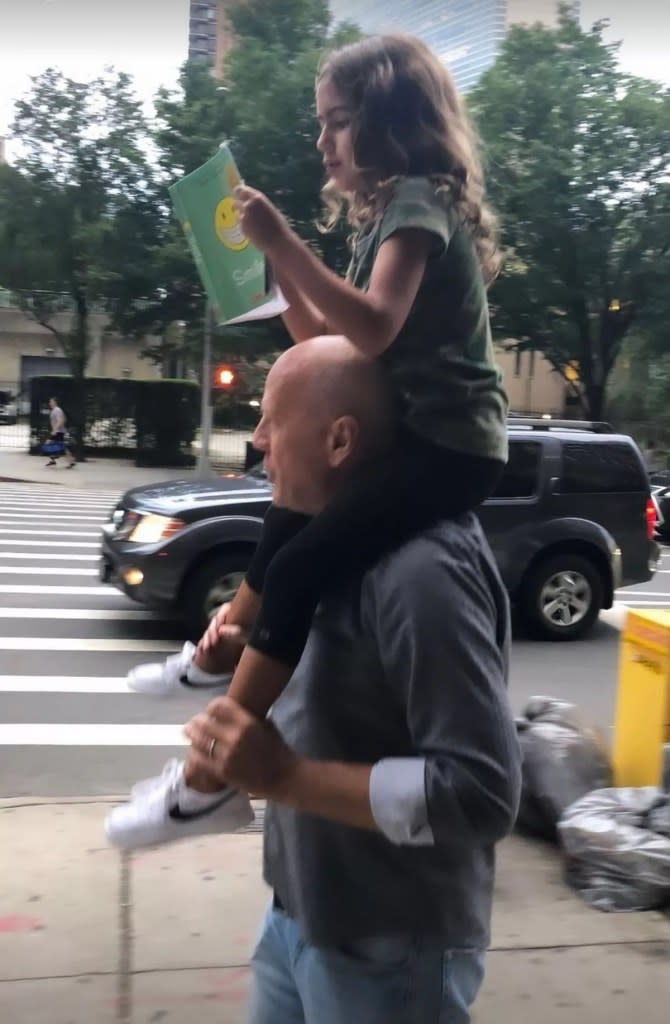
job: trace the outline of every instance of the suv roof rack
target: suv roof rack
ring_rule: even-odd
[[[603,434],[610,434],[615,432],[613,427],[609,423],[595,421],[569,420],[549,418],[529,418],[520,416],[510,415],[508,419],[508,426],[516,428],[518,427],[533,430],[543,430],[548,431],[554,429],[572,430]]]

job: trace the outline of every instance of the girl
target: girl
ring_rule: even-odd
[[[273,506],[267,514],[262,538],[245,581],[227,612],[226,623],[252,629],[230,684],[229,695],[250,712],[263,717],[284,688],[301,656],[322,591],[345,571],[362,571],[414,534],[441,520],[474,509],[492,493],[506,459],[506,398],[494,363],[486,291],[498,268],[493,219],[484,202],[482,173],[473,132],[449,73],[425,44],[409,36],[370,37],[332,53],[322,64],[315,88],[320,135],[317,143],[328,179],[324,191],[332,228],[344,206],[354,233],[351,263],[345,281],[324,266],[263,193],[241,185],[236,194],[243,232],[269,259],[290,306],[284,318],[295,343],[323,334],[344,334],[364,355],[381,360],[390,377],[398,405],[399,431],[390,456],[368,465],[351,490],[313,519]],[[206,641],[194,659],[202,683],[209,672],[221,672]],[[181,786],[184,800],[201,808],[206,779],[190,779]]]
[[[236,198],[245,235],[269,257],[290,305],[285,322],[296,342],[321,334],[343,334],[366,355],[382,360],[392,378],[402,427],[390,458],[361,474],[355,493],[340,499],[305,527],[304,517],[291,517],[273,508],[268,516],[265,535],[246,581],[252,590],[264,594],[250,637],[232,681],[230,696],[255,713],[265,715],[299,661],[323,584],[344,566],[356,570],[374,564],[384,553],[437,520],[473,509],[491,494],[506,459],[506,400],[494,362],[485,289],[498,271],[492,218],[484,205],[482,175],[472,130],[450,75],[431,51],[417,39],[399,36],[370,38],[333,53],[322,65],[316,85],[317,116],[322,130],[317,143],[328,178],[325,192],[334,225],[344,202],[355,233],[351,265],[344,281],[328,270],[296,235],[266,196],[241,186]]]

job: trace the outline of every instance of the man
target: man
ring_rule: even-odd
[[[495,843],[512,828],[520,785],[520,756],[506,694],[509,617],[506,597],[489,549],[474,514],[418,535],[360,577],[339,583],[320,604],[304,656],[267,722],[258,720],[225,696],[217,699],[185,728],[191,742],[184,775],[215,791],[227,786],[268,799],[264,843],[264,876],[274,893],[252,961],[251,1024],[396,1024],[465,1024],[481,982],[491,914]],[[262,420],[253,442],[263,451],[276,504],[312,515],[350,481],[353,470],[390,437],[379,367],[364,360],[343,338],[305,341],[282,355],[267,378]],[[313,399],[311,415],[303,415],[306,400]]]
[[[50,411],[50,439],[52,443],[62,444],[64,452],[67,456],[68,464],[67,468],[72,468],[76,463],[74,457],[66,446],[65,439],[66,417],[59,405],[57,397],[51,397],[48,403]],[[57,457],[51,456],[48,462],[46,463],[46,467],[51,467],[57,465]]]

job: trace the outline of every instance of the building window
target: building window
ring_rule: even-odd
[[[514,375],[517,378],[521,376],[521,365],[522,353],[518,348],[515,352]]]
[[[535,368],[536,350],[531,350],[529,354],[529,378],[532,379],[534,378]]]

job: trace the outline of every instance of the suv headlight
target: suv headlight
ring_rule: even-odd
[[[179,518],[170,517],[157,514],[147,514],[140,519],[128,536],[127,541],[142,543],[154,543],[172,536],[187,524]]]

